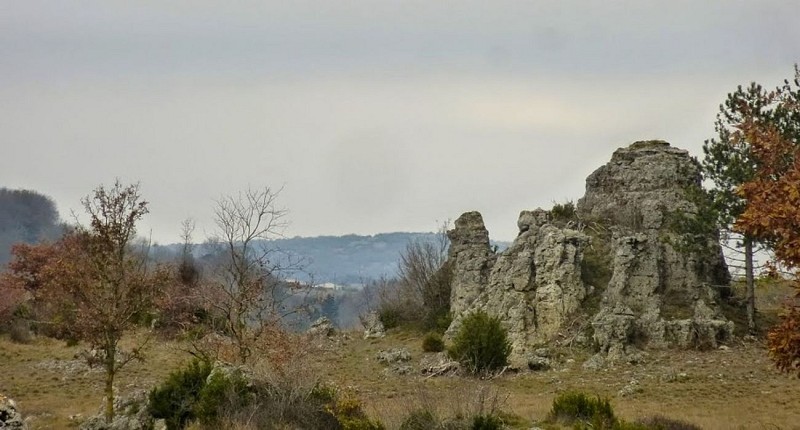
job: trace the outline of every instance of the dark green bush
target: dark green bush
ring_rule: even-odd
[[[185,368],[171,373],[166,381],[159,387],[152,390],[149,396],[150,404],[150,413],[156,418],[165,419],[168,430],[183,429],[189,422],[195,418],[195,406],[200,396],[201,391],[206,384],[206,380],[211,371],[211,364],[206,361],[194,360]]]
[[[453,359],[459,361],[474,373],[497,370],[507,365],[511,347],[507,337],[507,332],[503,327],[499,318],[493,317],[482,311],[478,311],[467,316],[463,319],[459,330],[453,340],[453,344],[448,352]]]
[[[584,423],[591,423],[592,428],[601,429],[613,429],[617,422],[609,400],[598,397],[592,398],[583,393],[562,393],[554,399],[551,411],[549,416],[550,420],[570,424],[577,422]]]
[[[438,420],[430,410],[424,409],[417,409],[419,410],[412,411],[403,421],[399,429],[402,430],[429,430],[437,428],[439,423]]]
[[[554,204],[554,205],[550,212],[551,216],[551,220],[558,225],[565,225],[570,222],[577,221],[577,215],[575,206],[572,201],[568,201],[563,204]]]
[[[391,329],[397,327],[401,324],[403,318],[402,317],[403,314],[400,309],[392,304],[381,304],[378,310],[378,314],[379,318],[385,329]]]
[[[499,417],[495,415],[476,415],[473,419],[471,430],[499,430],[503,428],[503,420]]]
[[[441,334],[434,332],[429,332],[423,339],[422,345],[423,351],[428,352],[440,352],[444,350],[444,342],[442,338]]]
[[[250,403],[249,399],[247,383],[239,371],[234,371],[230,373],[220,372],[212,374],[207,380],[205,384],[200,391],[196,402],[194,406],[194,414],[201,423],[208,424],[216,423],[221,412],[226,412],[239,410],[244,408]]]

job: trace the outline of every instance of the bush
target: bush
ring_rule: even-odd
[[[391,329],[397,327],[401,324],[403,317],[403,313],[399,307],[394,304],[382,303],[378,310],[378,316],[385,329]]]
[[[31,342],[33,338],[30,328],[30,324],[24,320],[15,320],[10,323],[9,334],[10,338],[13,342],[23,344],[27,344]]]
[[[428,352],[440,352],[444,350],[444,342],[441,335],[435,332],[429,332],[423,339],[422,345],[423,351]]]
[[[151,391],[149,396],[150,404],[150,412],[153,417],[165,419],[168,430],[183,429],[189,421],[196,419],[195,406],[199,399],[202,390],[211,371],[211,364],[207,361],[194,360],[185,368],[171,373],[165,383]]]
[[[439,425],[439,421],[431,411],[427,409],[419,409],[411,412],[404,420],[398,430],[424,430],[435,429]]]
[[[205,384],[200,391],[196,402],[194,406],[194,414],[201,423],[206,424],[216,424],[220,416],[224,413],[231,413],[246,408],[250,402],[249,400],[247,383],[239,371],[235,371],[227,374],[224,372],[217,372],[210,375]]]
[[[327,408],[332,411],[342,430],[384,430],[385,428],[380,422],[376,422],[369,419],[363,410],[361,403],[356,398],[347,395],[337,398],[333,405],[329,405]]]
[[[503,421],[498,416],[494,415],[478,415],[473,418],[471,429],[474,430],[499,430],[503,428]]]
[[[564,226],[571,222],[577,221],[577,215],[575,206],[572,201],[568,201],[562,204],[555,203],[550,212],[551,219],[555,224]]]
[[[608,399],[602,399],[598,397],[592,398],[583,393],[562,393],[554,399],[551,411],[549,415],[549,420],[570,424],[577,422],[586,423],[591,423],[592,428],[599,429],[613,429],[617,422],[612,408]]]
[[[461,327],[453,340],[453,344],[448,352],[451,357],[466,366],[474,373],[497,370],[507,365],[511,347],[507,339],[507,333],[498,317],[491,317],[483,311],[478,311],[463,318]]]

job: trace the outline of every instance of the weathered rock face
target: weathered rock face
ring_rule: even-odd
[[[707,242],[709,251],[701,254],[697,251],[678,250],[674,244],[680,240],[678,234],[671,230],[668,216],[672,213],[695,213],[696,207],[687,197],[687,190],[700,184],[699,168],[686,151],[674,148],[662,140],[635,143],[614,153],[610,162],[587,177],[585,196],[578,202],[577,213],[582,222],[602,224],[613,232],[610,247],[613,253],[612,277],[604,293],[602,309],[593,320],[595,339],[601,350],[612,360],[623,359],[631,350],[630,345],[635,342],[657,347],[703,345],[713,346],[732,335],[733,325],[722,316],[718,309],[719,287],[728,285],[730,279],[721,250],[717,244],[717,237],[700,237],[696,240]]]
[[[450,260],[454,268],[454,277],[451,296],[451,312],[455,316],[447,334],[452,337],[460,327],[463,317],[474,311],[481,310],[502,320],[507,330],[512,348],[510,363],[516,367],[527,367],[531,349],[547,341],[556,334],[567,319],[574,316],[587,292],[579,274],[583,248],[589,238],[578,231],[559,228],[549,223],[548,211],[522,211],[519,220],[520,234],[511,246],[500,255],[493,254],[489,246],[488,235],[478,212],[466,213],[456,221],[455,228],[447,233],[451,240]]]
[[[456,220],[454,229],[447,233],[450,240],[449,262],[454,270],[451,298],[452,323],[446,334],[451,338],[459,328],[464,316],[479,309],[500,318],[507,329],[512,346],[511,363],[519,368],[529,365],[536,346],[546,343],[562,332],[567,323],[581,317],[592,321],[595,343],[601,352],[600,361],[635,361],[638,356],[634,344],[664,347],[714,346],[732,335],[733,325],[723,317],[718,307],[719,287],[728,285],[730,277],[715,235],[696,238],[708,244],[703,252],[678,250],[679,235],[671,230],[670,213],[695,213],[696,207],[687,197],[687,190],[700,184],[699,166],[686,152],[659,140],[635,143],[614,153],[611,161],[588,176],[585,195],[578,203],[576,230],[556,226],[549,211],[522,211],[518,223],[520,234],[510,247],[498,256],[492,252],[480,213],[469,211]],[[609,285],[585,285],[581,277],[584,249],[593,241],[605,241],[603,249],[611,250]],[[589,292],[596,289],[602,296],[600,307],[588,315],[582,305]],[[592,225],[600,227],[611,234],[590,238],[581,228]]]

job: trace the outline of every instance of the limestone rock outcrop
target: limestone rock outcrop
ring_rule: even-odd
[[[724,318],[719,310],[720,293],[729,283],[730,277],[716,236],[696,237],[696,241],[705,241],[704,252],[681,249],[676,245],[681,239],[672,227],[669,218],[673,214],[695,214],[696,208],[687,195],[687,190],[700,185],[700,168],[685,150],[677,149],[662,141],[643,141],[617,150],[608,164],[599,168],[586,179],[586,195],[577,204],[578,217],[584,223],[598,223],[612,231],[610,247],[613,254],[610,280],[603,295],[601,310],[593,319],[594,338],[602,353],[607,353],[610,360],[624,359],[635,342],[653,347],[715,346],[733,335],[733,323]]]
[[[582,251],[589,238],[579,231],[557,227],[549,222],[549,213],[542,210],[521,212],[518,224],[521,232],[510,247],[498,255],[492,252],[481,216],[476,212],[465,213],[455,223],[455,228],[447,233],[452,243],[449,257],[454,269],[451,297],[451,311],[454,317],[446,335],[452,337],[460,327],[462,318],[472,312],[480,310],[501,319],[507,330],[512,349],[509,360],[513,367],[523,368],[528,366],[532,348],[549,340],[569,318],[575,316],[587,292],[580,275]]]
[[[719,309],[720,293],[729,283],[730,277],[715,234],[694,238],[706,245],[702,251],[679,249],[680,235],[672,229],[671,217],[678,213],[695,214],[696,209],[686,191],[700,184],[700,168],[687,152],[660,141],[644,141],[616,150],[609,163],[593,172],[586,181],[586,195],[578,201],[573,222],[556,221],[553,213],[543,210],[523,211],[518,220],[519,235],[508,249],[499,254],[493,252],[481,215],[477,212],[467,212],[457,219],[448,236],[451,242],[448,258],[454,272],[451,293],[451,312],[454,318],[446,334],[451,338],[459,328],[464,316],[479,309],[500,318],[507,330],[512,347],[511,364],[518,368],[530,367],[535,348],[552,340],[577,320],[590,321],[595,345],[600,353],[597,361],[635,361],[638,354],[634,345],[657,347],[713,347],[732,336],[733,324],[724,317]],[[611,276],[596,285],[586,285],[584,281],[584,254],[588,248],[605,250],[605,269]],[[591,234],[599,229],[604,235]]]

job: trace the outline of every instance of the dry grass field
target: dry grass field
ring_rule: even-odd
[[[300,373],[317,375],[320,381],[333,383],[356,394],[364,403],[370,414],[384,422],[388,428],[395,428],[410,411],[423,406],[436,409],[444,415],[481,408],[499,407],[512,427],[526,429],[545,418],[555,395],[565,391],[580,391],[609,397],[618,415],[628,420],[658,414],[691,422],[707,429],[800,429],[800,379],[777,372],[772,366],[760,340],[738,341],[724,349],[709,351],[649,351],[643,364],[621,366],[597,371],[585,370],[581,365],[589,353],[578,351],[558,351],[558,363],[551,370],[529,373],[507,373],[491,379],[445,376],[428,378],[416,371],[423,354],[421,347],[422,334],[408,331],[393,331],[384,339],[363,340],[358,332],[345,334],[318,343],[306,361],[296,363]],[[82,417],[97,413],[102,397],[103,371],[86,367],[83,361],[73,358],[82,346],[66,347],[63,342],[38,337],[30,344],[17,344],[2,336],[0,340],[0,392],[16,400],[22,412],[29,417],[33,429],[75,428]],[[117,387],[121,393],[153,386],[191,357],[175,342],[157,342],[150,347],[147,362],[130,364],[119,376]],[[409,364],[416,370],[402,376],[390,371],[375,358],[379,351],[399,347],[407,348],[413,357]],[[768,317],[787,291],[762,292],[761,309]],[[626,386],[634,387],[632,394],[624,396],[619,391]]]

